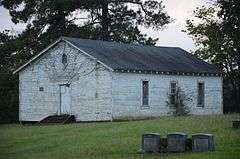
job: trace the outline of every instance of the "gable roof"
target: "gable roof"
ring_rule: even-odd
[[[73,46],[90,57],[95,59],[99,62],[103,64],[107,67],[112,70],[125,70],[148,71],[155,71],[177,73],[206,73],[221,74],[222,72],[214,66],[202,60],[180,48],[176,47],[163,47],[149,46],[134,44],[125,44],[113,42],[109,42],[97,40],[92,40],[76,38],[66,37],[62,37],[61,40],[65,41]],[[32,58],[29,62],[17,69],[14,73],[18,72],[36,59],[37,58]],[[40,53],[34,57],[38,57],[42,54],[47,51],[45,48],[45,51]],[[55,44],[60,41],[59,39]]]

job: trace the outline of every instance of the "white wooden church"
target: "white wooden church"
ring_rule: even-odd
[[[170,102],[174,102],[174,98],[178,87],[188,96],[192,99],[186,102],[191,114],[222,114],[222,72],[212,65],[207,63],[182,49],[177,47],[162,47],[148,46],[133,44],[123,44],[117,43],[66,37],[61,37],[14,72],[19,74],[19,121],[40,121],[48,116],[65,114],[74,115],[77,121],[110,121],[117,119],[157,117],[169,114],[170,109],[165,102],[169,100],[168,95],[172,97]]]

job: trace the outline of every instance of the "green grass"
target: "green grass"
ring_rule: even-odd
[[[221,159],[240,159],[240,130],[232,129],[232,125],[231,121],[240,117],[239,113],[234,115],[204,116],[172,117],[165,117],[158,119],[140,121],[124,122],[88,123],[81,123],[65,125],[32,126],[23,126],[16,124],[4,125],[0,125],[0,159],[6,159],[11,158],[26,159],[30,158],[35,159],[46,159],[50,158],[63,159],[78,159],[82,158],[85,159],[100,158],[104,159],[108,158],[143,159],[141,158],[153,159],[157,158],[166,159],[178,159],[182,158],[187,159],[191,158],[196,159],[220,158]],[[187,133],[189,136],[194,133],[202,132],[215,134],[214,135],[216,151],[212,152],[196,153],[189,152],[185,153],[140,155],[137,152],[141,145],[141,134],[148,132],[157,132],[164,136],[169,132],[181,131]]]

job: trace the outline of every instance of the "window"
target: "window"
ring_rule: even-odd
[[[42,92],[44,91],[44,87],[39,87],[39,91],[43,91]]]
[[[68,55],[64,54],[62,56],[62,62],[65,66],[67,63],[67,56]]]
[[[149,104],[149,81],[142,81],[142,105],[144,106],[148,106]]]
[[[176,102],[176,97],[177,87],[177,83],[173,81],[170,83],[170,104],[175,104]]]
[[[197,106],[202,107],[204,107],[204,83],[203,82],[199,82],[198,85],[198,99]]]

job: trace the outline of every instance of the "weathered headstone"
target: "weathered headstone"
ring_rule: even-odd
[[[204,134],[198,133],[200,134],[196,134],[192,135],[192,150],[196,152],[196,151],[199,152],[210,151],[214,151],[214,142],[213,135],[211,134]]]
[[[240,129],[240,120],[234,120],[236,121],[232,121],[233,128],[238,129]]]
[[[142,137],[142,150],[145,152],[149,153],[153,152],[155,153],[160,151],[160,135],[157,133],[149,133],[147,134],[143,134]]]
[[[181,133],[175,132],[176,133],[171,133],[167,135],[167,151],[170,152],[182,152],[186,151],[186,143],[187,135],[185,133]]]

